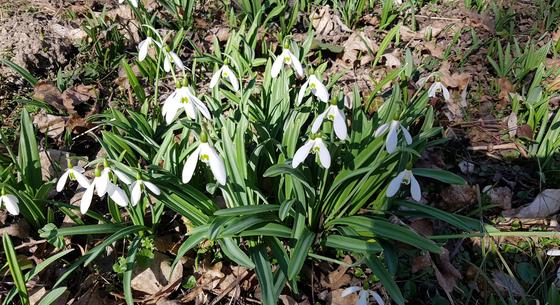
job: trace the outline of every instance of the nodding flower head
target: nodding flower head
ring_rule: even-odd
[[[389,184],[386,194],[387,197],[393,197],[397,193],[400,188],[401,184],[410,185],[410,192],[413,199],[417,201],[421,201],[421,191],[420,186],[418,182],[410,170],[405,169],[394,178]]]
[[[343,110],[338,108],[337,103],[329,105],[323,113],[319,114],[315,120],[312,125],[311,131],[314,133],[318,132],[325,118],[325,117],[329,120],[333,122],[334,131],[337,137],[341,140],[345,140],[347,137],[347,130],[346,119]]]
[[[291,66],[296,73],[299,78],[304,76],[303,68],[301,63],[296,56],[292,54],[292,53],[289,49],[289,45],[285,45],[283,50],[281,54],[276,58],[272,66],[271,73],[272,78],[276,78],[279,74],[281,69],[286,66]]]
[[[300,105],[306,93],[308,87],[313,95],[314,95],[321,101],[328,104],[330,96],[326,87],[322,83],[315,75],[311,75],[308,79],[302,86],[298,94],[298,98],[296,104],[296,105]]]
[[[87,213],[93,198],[94,190],[96,190],[99,197],[103,197],[106,193],[118,205],[125,208],[129,203],[125,192],[112,181],[115,177],[126,184],[130,184],[131,182],[130,178],[119,170],[110,167],[106,159],[104,162],[104,169],[101,171],[99,163],[95,170],[95,176],[93,180],[87,188],[82,197],[80,204],[80,210],[82,214]]]
[[[428,91],[428,96],[432,98],[436,97],[438,93],[442,93],[445,100],[448,101],[450,100],[450,94],[448,90],[442,83],[438,81],[439,82],[434,82],[430,87]]]
[[[388,135],[386,139],[386,149],[388,153],[393,153],[396,149],[398,142],[398,134],[400,130],[404,136],[405,140],[408,145],[412,145],[412,138],[408,130],[397,120],[393,120],[390,124],[386,123],[382,125],[375,131],[374,136],[377,137],[381,136],[388,132]]]
[[[147,180],[144,180],[138,175],[135,182],[134,180],[130,186],[131,194],[131,202],[132,206],[134,206],[140,201],[143,191],[148,190],[152,193],[157,196],[161,193],[159,188],[153,183]]]
[[[195,120],[197,119],[197,113],[200,112],[205,117],[210,120],[211,119],[211,115],[205,104],[199,99],[195,95],[191,88],[186,86],[181,86],[175,90],[172,94],[167,97],[162,108],[162,113],[164,116],[167,124],[170,124],[175,118],[179,114],[184,111],[190,119]]]
[[[209,166],[217,182],[222,185],[225,185],[227,176],[224,163],[216,151],[214,147],[207,142],[208,138],[205,132],[202,132],[199,140],[200,144],[190,156],[188,157],[183,169],[182,176],[183,183],[187,183],[191,180],[199,160]]]
[[[0,209],[4,206],[9,213],[14,216],[19,215],[20,210],[18,205],[19,201],[17,197],[11,194],[7,194],[4,187],[3,186],[0,195]]]
[[[229,67],[226,63],[222,67],[215,72],[211,79],[209,86],[211,89],[215,87],[221,78],[227,79],[236,93],[239,89],[239,83],[234,73]]]
[[[330,154],[327,148],[320,135],[316,134],[311,135],[306,143],[298,149],[294,155],[292,162],[292,167],[296,168],[307,158],[310,153],[314,154],[312,155],[318,154],[321,165],[325,168],[329,168],[331,163],[331,159]]]
[[[352,286],[347,288],[341,293],[341,297],[346,297],[354,293],[359,292],[359,297],[357,302],[356,305],[365,305],[370,304],[369,299],[371,297],[373,297],[378,305],[385,305],[384,301],[378,293],[374,291],[367,289],[363,287],[356,286]]]
[[[61,192],[66,184],[69,177],[73,181],[77,181],[81,187],[86,188],[90,185],[89,181],[83,174],[85,171],[83,167],[77,166],[73,166],[70,160],[68,160],[67,165],[67,169],[58,180],[56,188],[57,192]]]

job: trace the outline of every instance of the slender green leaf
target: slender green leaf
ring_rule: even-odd
[[[308,256],[308,253],[312,245],[313,241],[315,237],[315,234],[307,229],[305,229],[302,234],[291,254],[288,269],[288,279],[293,280],[299,274],[302,267],[303,267],[304,263]]]
[[[18,262],[16,253],[10,238],[7,233],[3,233],[3,247],[11,275],[17,289],[22,305],[29,305],[29,298],[24,278],[23,276]]]

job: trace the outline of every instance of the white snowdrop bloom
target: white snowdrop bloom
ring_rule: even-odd
[[[138,0],[130,0],[131,5],[135,7],[138,7]],[[119,4],[121,4],[125,2],[127,0],[118,0]]]
[[[292,67],[296,73],[300,78],[304,76],[303,68],[301,63],[296,56],[292,54],[292,53],[289,49],[289,45],[285,45],[282,52],[275,60],[272,66],[271,73],[272,78],[276,78],[279,74],[281,69],[285,66],[288,65]]]
[[[400,188],[401,184],[410,185],[410,192],[414,200],[419,201],[421,200],[421,191],[420,186],[418,182],[410,170],[405,169],[394,178],[389,184],[386,194],[387,197],[393,197],[397,193]]]
[[[191,88],[183,86],[178,88],[168,97],[166,99],[162,108],[162,112],[168,125],[171,123],[177,115],[184,111],[191,120],[196,120],[198,111],[209,120],[211,120],[211,116],[209,110],[201,100],[197,98]]]
[[[146,188],[151,191],[155,196],[160,195],[160,190],[156,185],[151,182],[138,178],[137,180],[133,182],[130,186],[131,192],[131,202],[132,206],[134,206],[140,201],[143,189]]]
[[[318,115],[312,125],[311,131],[314,133],[318,132],[323,122],[325,117],[329,120],[333,121],[333,125],[335,133],[340,140],[345,140],[347,137],[347,129],[345,116],[343,110],[339,109],[336,104],[331,104],[324,112]]]
[[[328,104],[330,96],[326,87],[322,83],[315,75],[311,75],[308,79],[302,86],[298,94],[298,99],[296,105],[301,104],[308,86],[311,92],[320,100]]]
[[[102,197],[106,194],[118,205],[125,208],[128,204],[128,199],[125,192],[119,187],[112,183],[109,179],[105,178],[101,171],[98,169],[96,169],[96,175],[92,182],[86,189],[82,197],[80,204],[80,211],[82,214],[86,214],[91,204],[93,197],[94,191],[97,191],[97,196]]]
[[[200,138],[200,144],[195,150],[187,159],[183,169],[182,175],[182,179],[183,183],[187,183],[191,180],[199,160],[208,165],[210,168],[215,178],[220,185],[225,185],[226,181],[226,171],[224,163],[216,151],[207,141],[207,136],[203,133]]]
[[[396,149],[398,142],[398,133],[400,128],[404,136],[405,140],[408,145],[412,144],[412,138],[408,130],[397,120],[393,120],[390,124],[386,123],[382,125],[375,131],[374,136],[378,137],[385,134],[388,130],[388,135],[386,139],[386,149],[388,153],[393,153]]]
[[[105,162],[103,171],[101,173],[100,177],[101,182],[97,185],[98,192],[100,197],[104,195],[105,193],[109,192],[109,188],[112,183],[112,175],[116,176],[120,181],[128,185],[130,185],[132,182],[131,178],[121,171],[117,169],[113,168],[109,166],[108,162]]]
[[[4,206],[9,213],[14,216],[19,215],[19,208],[18,204],[19,202],[18,198],[11,194],[5,194],[4,190],[2,190],[2,194],[0,197],[0,209]]]
[[[331,163],[331,159],[330,154],[325,144],[320,136],[313,137],[315,138],[310,137],[308,141],[302,146],[298,149],[294,155],[292,162],[292,167],[297,168],[308,156],[310,152],[314,154],[318,153],[321,165],[325,168],[329,168]]]
[[[164,71],[166,72],[170,72],[172,68],[171,62],[172,62],[180,69],[184,71],[185,67],[182,61],[176,53],[172,51],[168,51],[164,49]]]
[[[434,82],[430,87],[428,91],[428,95],[431,99],[432,98],[436,97],[437,94],[441,92],[443,95],[445,100],[448,101],[450,100],[450,94],[447,88],[440,82]]]
[[[363,289],[362,287],[356,286],[351,286],[342,291],[341,296],[342,297],[346,297],[354,293],[359,292],[359,297],[358,301],[355,305],[366,305],[370,304],[369,300],[370,296],[373,297],[378,305],[383,305],[385,304],[383,300],[380,295],[376,292],[371,290]]]
[[[560,249],[551,249],[546,252],[546,254],[549,256],[560,256]]]
[[[224,78],[228,80],[236,93],[239,89],[239,83],[234,73],[228,66],[229,65],[224,64],[219,70],[215,72],[211,79],[209,86],[210,89],[214,88],[220,79],[220,78]]]
[[[146,57],[148,53],[150,46],[154,44],[161,48],[161,44],[157,41],[150,37],[147,37],[147,38],[139,43],[138,47],[139,51],[138,55],[139,59],[139,61],[143,61]]]
[[[56,188],[57,192],[61,192],[64,188],[68,179],[77,181],[81,187],[86,188],[90,185],[89,180],[82,174],[86,171],[82,167],[78,166],[73,166],[69,160],[68,165],[66,170],[59,179]]]

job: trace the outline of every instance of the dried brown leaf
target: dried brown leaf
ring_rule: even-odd
[[[33,98],[37,100],[43,101],[60,111],[67,111],[63,104],[63,101],[61,93],[56,86],[52,83],[48,81],[40,81],[34,86],[34,91]]]

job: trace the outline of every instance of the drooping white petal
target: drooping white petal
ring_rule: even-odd
[[[560,249],[551,249],[546,252],[546,254],[549,256],[560,256]]]
[[[105,168],[101,174],[101,176],[99,177],[94,178],[94,183],[96,187],[98,196],[102,197],[103,196],[107,193],[109,184],[110,184],[109,174],[110,170],[109,168]]]
[[[386,192],[386,196],[389,197],[393,197],[398,191],[399,190],[405,176],[407,172],[403,171],[400,173],[390,182]]]
[[[436,93],[439,87],[439,82],[434,82],[430,87],[428,90],[428,97],[433,98],[436,96]]]
[[[108,191],[109,197],[118,205],[122,207],[126,207],[128,204],[128,199],[125,192],[119,187],[112,183],[109,184]]]
[[[327,114],[328,110],[318,115],[312,125],[311,132],[313,133],[317,133],[321,126],[325,116]]]
[[[113,173],[116,175],[119,180],[128,185],[132,183],[132,181],[129,176],[128,176],[121,171],[117,169],[112,169]]]
[[[292,168],[296,168],[306,159],[315,143],[313,140],[308,140],[303,146],[298,149],[294,155],[292,162]]]
[[[408,130],[401,124],[400,125],[401,129],[404,136],[407,144],[410,145],[412,144],[412,137]]]
[[[342,291],[341,296],[342,297],[346,297],[351,294],[361,290],[362,288],[358,286],[350,286]]]
[[[220,158],[215,149],[206,143],[203,143],[201,149],[201,154],[207,154],[209,157],[209,165],[212,172],[218,183],[225,186],[226,180],[226,173],[225,166],[222,159]]]
[[[410,175],[410,189],[411,195],[414,200],[419,201],[421,200],[421,191],[420,186],[416,178],[411,174]]]
[[[396,150],[397,145],[398,141],[398,135],[397,137],[398,132],[399,122],[394,120],[391,123],[386,141],[386,148],[387,152],[392,153]]]
[[[304,74],[303,68],[301,63],[296,56],[294,56],[289,50],[288,52],[291,59],[291,63],[298,77],[301,78],[305,75]]]
[[[197,116],[196,107],[193,101],[192,100],[187,103],[183,103],[183,108],[188,117],[193,120],[196,120]]]
[[[94,180],[94,182],[87,188],[82,197],[80,204],[80,210],[81,214],[86,214],[91,204],[91,203],[93,196],[95,185],[98,180]]]
[[[319,138],[315,140],[315,146],[316,144],[319,148],[319,158],[321,163],[324,168],[329,168],[331,163],[331,159],[330,154],[326,146],[322,140],[322,139]]]
[[[160,195],[161,193],[159,188],[154,184],[148,181],[143,181],[143,183],[152,193],[156,195]]]
[[[315,88],[313,90],[314,95],[318,97],[317,98],[323,102],[328,103],[330,97],[327,89],[318,78],[314,75],[313,74],[310,78],[310,84],[313,84]]]
[[[57,192],[61,192],[63,189],[65,185],[67,180],[70,173],[70,169],[67,169],[59,179],[57,183],[57,184],[56,188]]]
[[[386,124],[383,124],[377,128],[374,134],[374,137],[378,137],[386,133],[389,128],[389,124],[388,123],[384,123]]]
[[[200,149],[200,147],[197,147],[193,153],[188,157],[183,169],[182,174],[182,179],[183,183],[187,183],[191,180],[197,164],[199,159]]]
[[[138,7],[138,0],[130,0],[130,3],[133,5],[131,6]]]
[[[72,169],[76,172],[83,174],[85,171],[85,169],[83,167],[79,166],[74,166]]]
[[[210,89],[214,88],[215,86],[218,82],[221,76],[222,71],[223,67],[222,67],[214,73],[211,79],[209,86]]]
[[[363,288],[359,293],[359,298],[357,303],[355,304],[358,305],[368,305],[369,294],[367,290],[363,290]]]
[[[139,55],[139,61],[143,61],[146,57],[147,56],[149,47],[152,41],[153,40],[149,37],[139,43],[138,48],[139,46],[139,52],[138,57]]]
[[[4,204],[5,205],[8,212],[14,216],[19,214],[19,205],[18,207],[19,200],[14,195],[8,194],[3,196],[3,200]]]
[[[276,78],[279,75],[280,71],[284,64],[284,59],[286,50],[284,50],[275,60],[272,66],[271,71],[271,76],[272,78]]]
[[[337,106],[333,105],[332,105],[330,110],[334,117],[333,121],[333,125],[335,133],[340,140],[345,140],[347,137],[347,129],[346,122],[344,114]]]
[[[299,91],[297,100],[296,105],[302,104],[301,103],[305,95],[305,92],[309,84],[309,78],[302,86]]]
[[[171,62],[169,54],[166,53],[164,57],[164,71],[166,72],[170,72],[171,70]]]
[[[184,70],[185,68],[185,67],[182,61],[176,53],[172,51],[170,51],[169,54],[172,59],[174,63],[179,69]]]
[[[223,73],[226,73],[229,81],[233,88],[236,93],[239,89],[239,84],[237,79],[233,71],[226,65],[223,68]]]
[[[136,181],[131,184],[131,202],[132,206],[136,206],[137,204],[140,200],[142,192],[140,191],[142,191],[141,187],[142,183],[141,181]]]
[[[170,101],[169,104],[165,104],[164,107],[167,105],[167,109],[164,109],[167,111],[163,111],[163,113],[165,116],[166,123],[169,125],[173,121],[176,116],[179,109],[181,109],[181,104],[174,101]]]
[[[378,293],[373,291],[369,291],[371,296],[375,299],[378,305],[385,305],[385,304],[382,298]]]
[[[75,170],[73,170],[73,174],[76,179],[78,183],[81,187],[85,188],[89,187],[90,183],[88,179],[81,173]]]
[[[448,101],[450,100],[450,94],[448,90],[445,86],[442,85],[441,87],[443,95],[445,100]]]
[[[189,93],[189,97],[191,101],[194,105],[202,114],[205,117],[209,120],[211,120],[211,115],[208,109],[204,103],[199,99],[191,92]]]

